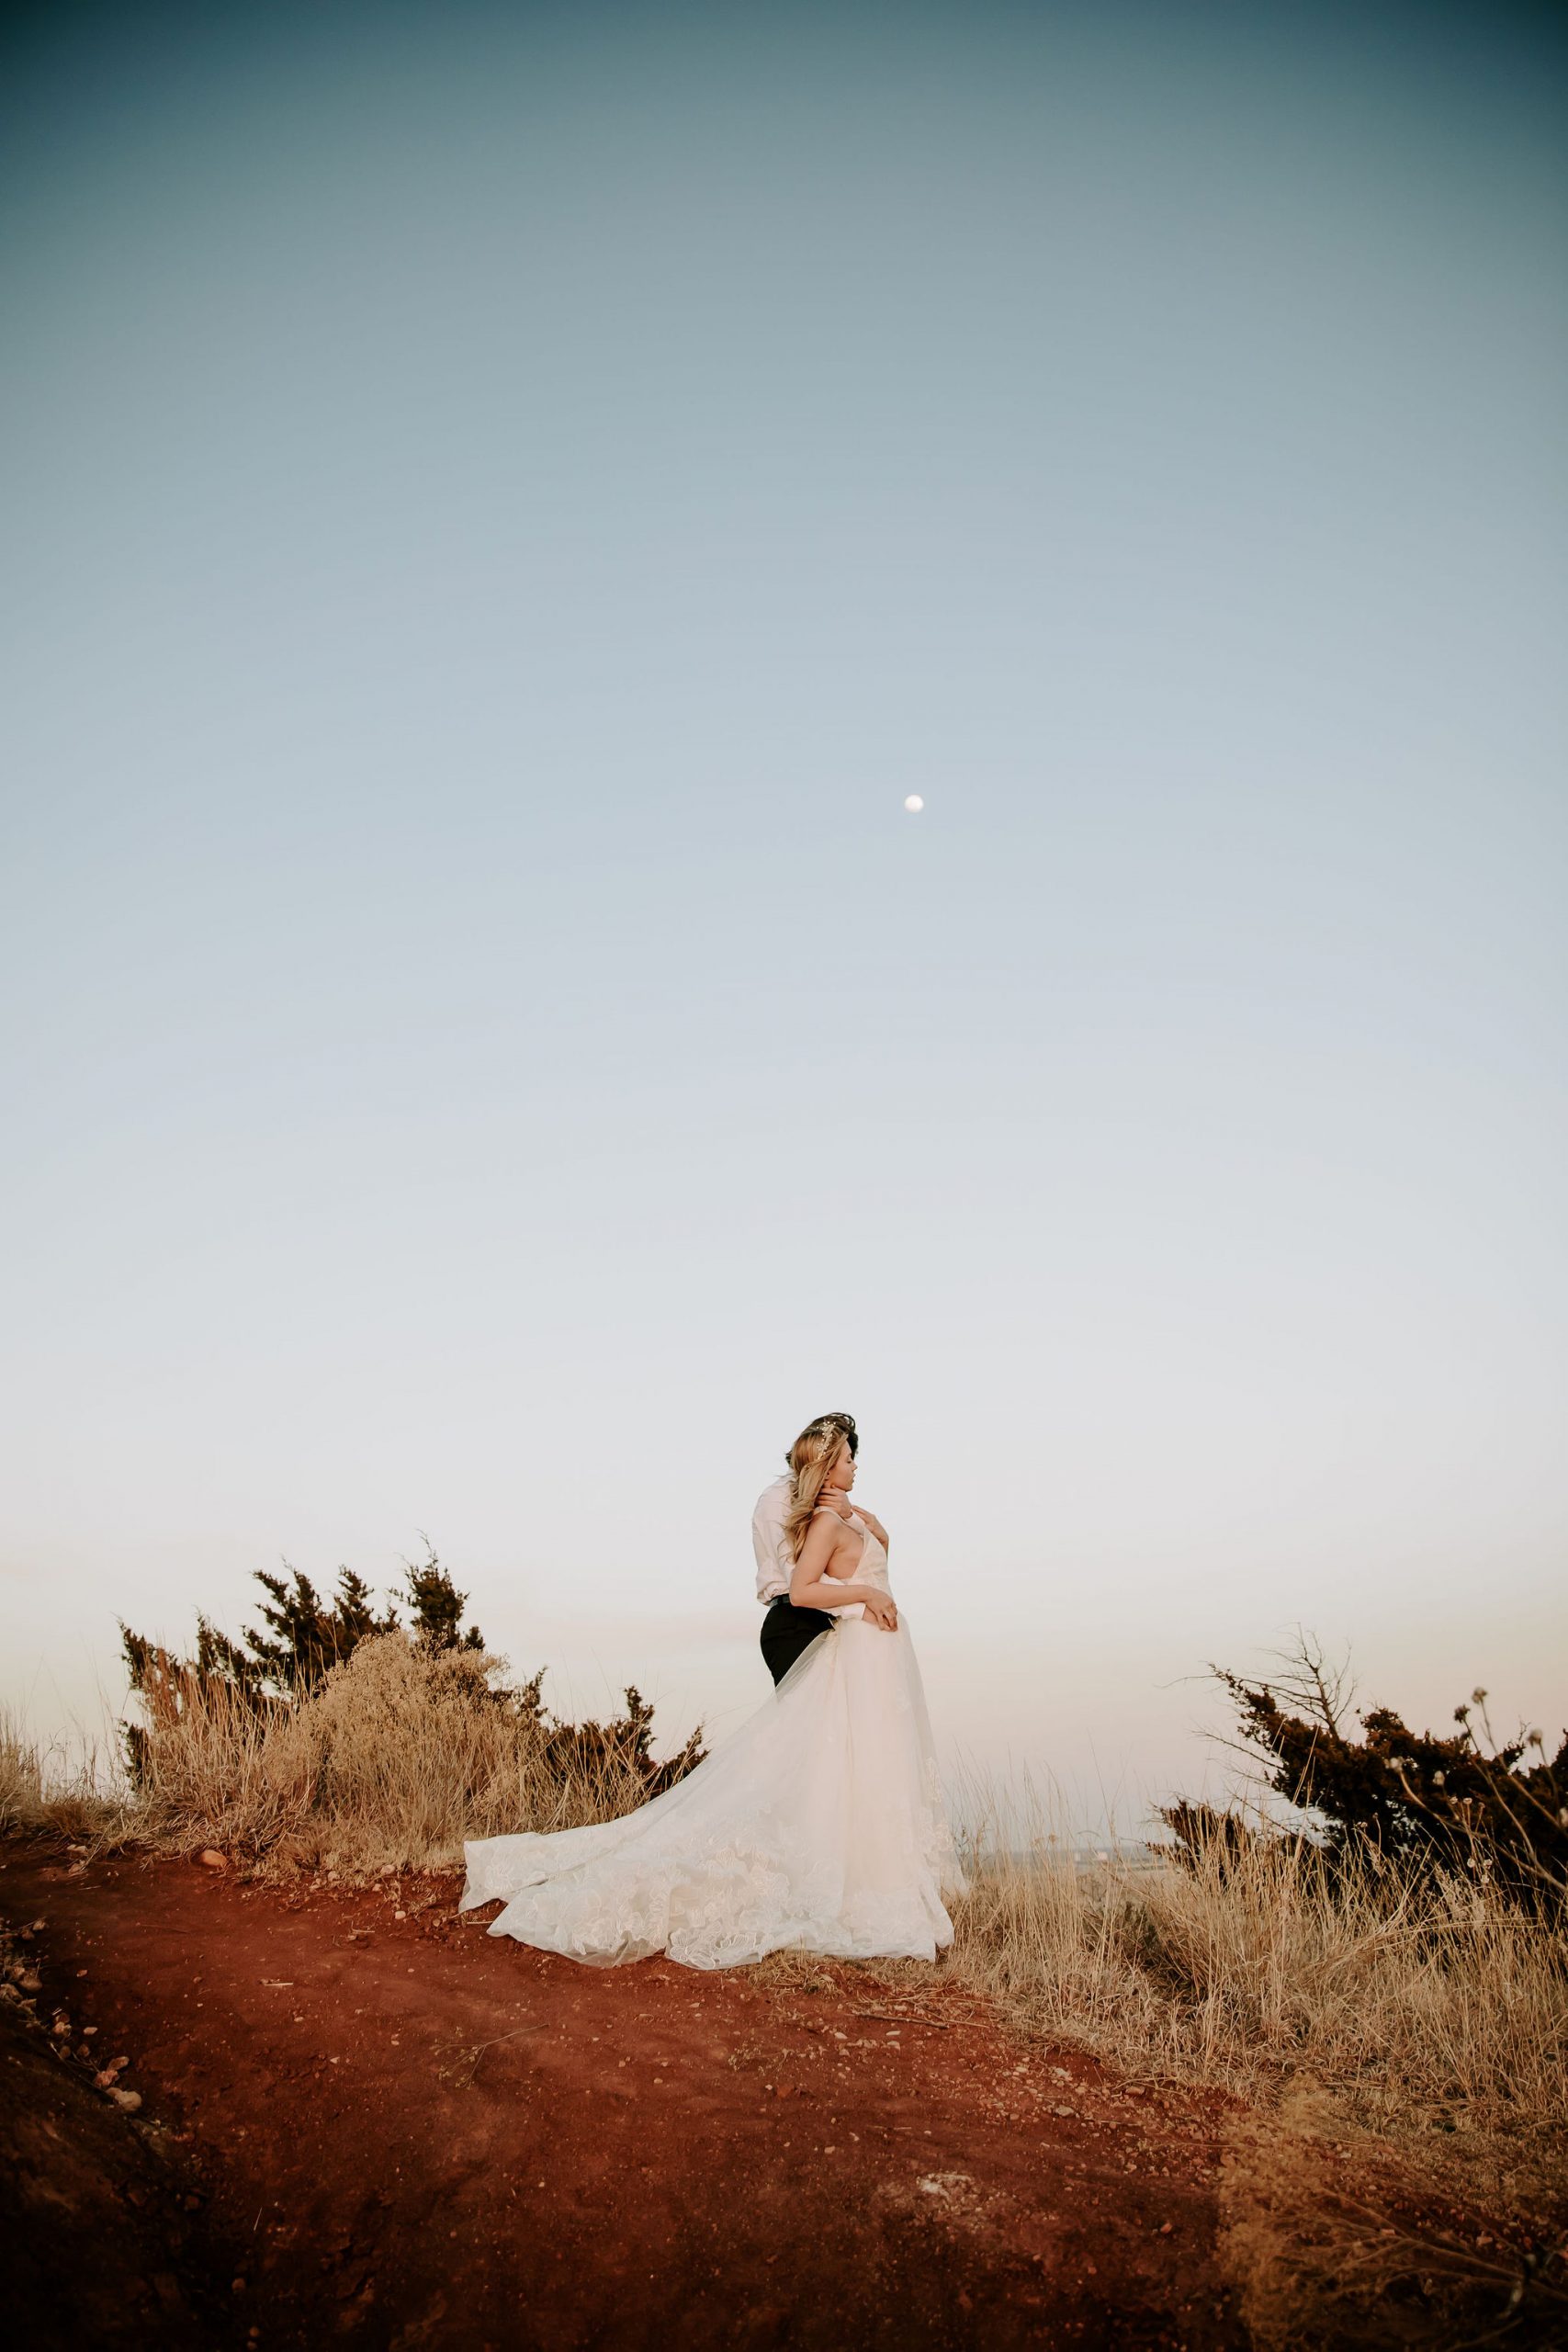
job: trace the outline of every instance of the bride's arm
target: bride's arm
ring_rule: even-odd
[[[792,1575],[789,1596],[794,1606],[829,1610],[841,1609],[852,1603],[866,1604],[868,1613],[879,1618],[892,1608],[889,1595],[876,1587],[826,1579],[826,1573],[843,1535],[842,1522],[831,1511],[822,1511],[813,1521]]]

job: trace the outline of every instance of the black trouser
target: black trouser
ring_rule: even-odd
[[[765,1612],[761,1636],[761,1653],[776,1685],[813,1641],[834,1625],[834,1618],[827,1611],[793,1605],[785,1597],[773,1600]]]

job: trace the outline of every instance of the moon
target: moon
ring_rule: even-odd
[[[906,811],[912,813],[919,813],[923,809],[924,804],[923,797],[918,794],[911,794],[905,798],[903,805]]]

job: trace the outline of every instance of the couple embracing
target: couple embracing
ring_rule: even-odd
[[[739,1965],[787,1948],[842,1958],[933,1958],[953,1937],[946,1899],[962,1891],[915,1651],[888,1585],[888,1537],[877,1519],[851,1503],[859,1441],[852,1417],[836,1412],[811,1421],[787,1451],[788,1472],[762,1493],[752,1519],[760,1597],[767,1605],[761,1645],[776,1686],[770,1699],[681,1782],[624,1817],[578,1829],[470,1841],[462,1908],[504,1903],[489,1931],[585,1962],[610,1964],[660,1952],[697,1969]]]

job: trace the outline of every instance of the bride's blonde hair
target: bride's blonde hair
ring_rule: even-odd
[[[787,1458],[792,1478],[791,1496],[784,1524],[793,1560],[799,1561],[807,1532],[829,1474],[842,1450],[851,1443],[842,1424],[834,1419],[810,1424],[791,1446]]]

